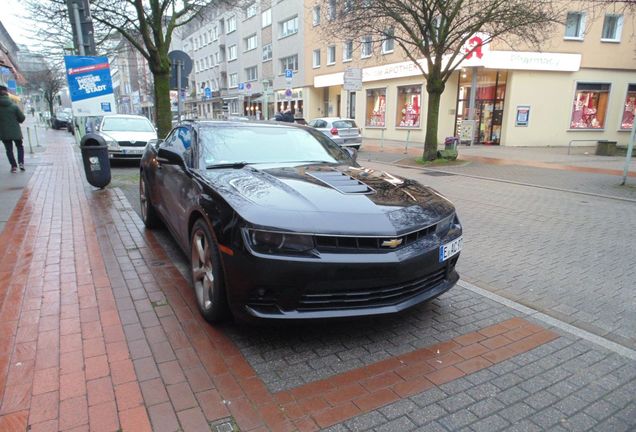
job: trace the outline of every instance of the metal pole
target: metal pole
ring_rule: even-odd
[[[34,132],[36,139],[36,147],[40,147],[38,132],[38,130],[37,125],[34,125]]]
[[[178,60],[174,63],[176,63],[177,73],[177,85],[178,97],[177,104],[178,119],[179,123],[181,120],[181,62],[182,61]]]
[[[407,130],[407,136],[405,144],[405,148],[404,153],[406,154],[408,151],[408,146],[410,138],[410,134],[411,130]]]
[[[381,152],[383,152],[384,142],[384,134],[385,130],[383,127],[381,130]]]
[[[86,55],[85,52],[81,22],[79,12],[79,7],[77,3],[73,3],[73,12],[75,24],[77,31],[77,37],[78,41],[79,53],[82,56]]]
[[[634,122],[630,136],[630,140],[628,144],[623,176],[622,180],[621,185],[626,185],[626,180],[628,175],[629,167],[631,160],[634,146],[636,138],[636,122]]]
[[[31,137],[30,131],[30,127],[27,127],[27,135],[29,146],[29,153],[32,154],[34,153],[32,148]]]

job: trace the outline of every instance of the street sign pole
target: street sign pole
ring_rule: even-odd
[[[621,185],[626,185],[626,180],[628,175],[629,167],[631,160],[634,146],[636,138],[636,120],[632,126],[632,130],[630,136],[626,157],[622,182],[621,181]]]
[[[77,39],[79,51],[79,55],[83,56],[86,55],[85,50],[84,44],[80,17],[79,12],[79,7],[77,3],[73,3],[72,7],[73,11],[73,15],[75,23],[76,28],[78,29],[77,34]]]
[[[181,119],[181,70],[182,64],[181,60],[176,60],[175,65],[177,69],[176,74],[177,72],[177,115],[178,113],[177,118],[180,123]]]
[[[268,120],[269,115],[268,110],[268,94],[269,80],[264,80],[262,81],[263,89],[263,100],[264,104],[263,109],[263,120]]]

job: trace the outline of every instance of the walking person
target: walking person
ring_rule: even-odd
[[[20,125],[26,118],[18,106],[10,100],[7,87],[0,85],[0,138],[5,146],[7,157],[11,165],[11,172],[16,173],[19,165],[20,170],[25,171],[24,164],[24,150],[22,142],[23,138]],[[18,162],[16,163],[13,150],[14,142],[17,149]]]

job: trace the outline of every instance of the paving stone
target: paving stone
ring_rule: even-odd
[[[441,400],[438,402],[443,408],[449,412],[454,412],[466,407],[474,403],[475,401],[469,395],[462,393],[453,395]]]
[[[505,429],[509,427],[510,423],[499,415],[495,414],[480,420],[470,425],[470,428],[476,432],[493,432]]]
[[[371,412],[357,416],[352,419],[345,422],[344,424],[350,431],[355,432],[368,430],[378,425],[386,423],[386,419],[380,412],[376,411],[371,411]]]
[[[387,419],[391,420],[408,413],[419,408],[415,403],[408,399],[404,399],[381,408],[379,410]]]
[[[417,427],[407,416],[403,416],[392,420],[385,424],[381,426],[376,427],[374,431],[381,432],[408,431],[413,430]]]
[[[466,410],[462,410],[436,420],[450,430],[457,430],[474,422],[479,419],[475,415]]]
[[[447,397],[447,395],[438,388],[433,388],[419,395],[412,397],[411,400],[419,406],[422,407],[426,407],[426,406],[437,402]]]
[[[488,398],[479,401],[476,403],[468,407],[469,412],[470,411],[478,417],[483,419],[493,413],[502,409],[507,406],[501,402],[497,399],[493,398]]]
[[[427,425],[432,422],[442,417],[446,416],[449,413],[438,404],[435,403],[428,405],[424,408],[417,409],[409,413],[409,417],[419,426]]]

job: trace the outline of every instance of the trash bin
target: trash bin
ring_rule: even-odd
[[[603,156],[616,156],[617,141],[600,140],[597,141],[597,145],[595,154]]]
[[[445,149],[446,150],[455,150],[457,147],[459,143],[459,139],[458,137],[454,137],[450,136],[452,137],[446,137],[444,141]]]
[[[103,137],[96,134],[88,133],[81,140],[80,145],[85,173],[88,182],[93,186],[99,188],[103,188],[109,184],[111,180],[111,176],[110,163],[108,153],[108,147]]]

